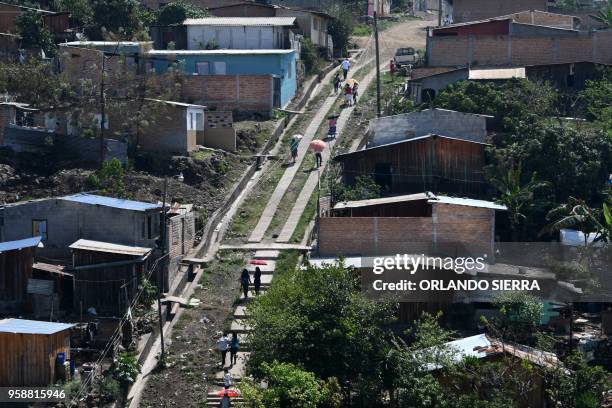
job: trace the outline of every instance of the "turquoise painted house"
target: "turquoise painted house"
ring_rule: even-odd
[[[221,49],[219,50],[150,50],[148,53],[150,68],[154,68],[156,73],[164,73],[173,66],[177,66],[181,70],[187,74],[196,75],[272,75],[274,80],[274,107],[285,107],[295,95],[297,90],[296,67],[297,56],[295,51],[290,49],[247,50]]]

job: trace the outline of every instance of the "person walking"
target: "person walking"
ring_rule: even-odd
[[[335,76],[333,80],[334,92],[335,95],[337,95],[341,85],[342,81],[340,77],[340,72],[336,72]]]
[[[261,277],[262,273],[260,268],[258,267],[256,267],[254,274],[254,284],[255,292],[256,296],[259,296],[259,294],[261,286]]]
[[[248,292],[249,286],[251,282],[250,275],[247,269],[243,269],[240,279],[240,280],[244,295],[244,298],[247,299],[248,297]]]
[[[217,343],[217,348],[220,353],[221,359],[221,367],[224,367],[228,348],[230,343],[230,340],[223,332],[221,336],[218,340]]]
[[[231,401],[228,392],[226,391],[223,396],[220,402],[219,407],[222,408],[231,408]]]
[[[299,141],[300,140],[296,135],[291,138],[290,144],[290,148],[292,160],[292,163],[295,164],[296,162],[297,157],[298,153]]]
[[[353,102],[353,90],[350,84],[346,84],[344,89],[345,95],[345,99],[346,103],[348,106],[352,106]]]
[[[239,342],[237,333],[236,332],[232,332],[232,336],[230,346],[230,365],[232,366],[236,364],[237,362],[237,355],[239,346]]]
[[[352,89],[353,97],[353,104],[357,105],[358,89],[359,84],[356,82],[355,82]]]
[[[391,59],[389,65],[389,70],[392,81],[393,81],[394,75],[396,71],[396,67],[395,63],[393,59]]]
[[[341,62],[344,78],[346,80],[348,76],[348,72],[350,68],[350,63],[347,57]]]
[[[322,153],[318,151],[316,152],[315,153],[316,167],[319,168],[322,164]]]
[[[225,391],[226,390],[230,388],[232,384],[232,376],[228,368],[224,368],[223,383]]]

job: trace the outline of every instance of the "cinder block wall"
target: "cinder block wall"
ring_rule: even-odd
[[[272,110],[272,79],[270,75],[197,75],[189,76],[182,77],[182,100],[204,105],[210,109],[225,110],[237,110],[268,111]]]
[[[574,35],[555,36],[529,36],[521,37],[502,35],[497,36],[485,35],[480,36],[438,37],[428,37],[428,65],[433,66],[460,66],[469,64],[486,65],[541,65],[572,62],[591,61],[598,63],[612,64],[612,30],[591,33],[578,33]]]

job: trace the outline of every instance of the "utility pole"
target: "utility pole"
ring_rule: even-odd
[[[104,163],[105,159],[105,148],[104,135],[105,113],[105,62],[106,58],[104,52],[101,53],[102,59],[102,65],[100,93],[101,118],[100,123],[100,167],[102,167]]]
[[[442,8],[443,0],[439,0],[438,3],[438,25],[439,27],[442,26]]]
[[[377,88],[376,86],[377,94],[377,117],[381,117],[381,97],[380,74],[380,64],[379,45],[379,41],[377,21],[377,13],[375,10],[373,14],[374,20],[375,47],[376,51],[376,81]]]
[[[165,350],[163,330],[163,323],[161,307],[162,286],[164,286],[164,280],[165,258],[159,265],[160,269],[158,287],[157,305],[158,311],[159,326],[161,345],[161,356],[160,360],[163,360],[165,355]],[[164,179],[164,185],[162,205],[162,214],[161,229],[160,233],[161,237],[162,257],[165,257],[166,253],[166,207],[165,209],[168,180],[166,176]]]

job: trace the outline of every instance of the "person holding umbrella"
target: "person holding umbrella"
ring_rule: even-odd
[[[295,164],[297,159],[299,143],[302,137],[301,135],[297,134],[291,138],[290,145],[291,156],[292,158],[292,163]]]
[[[322,152],[326,146],[325,142],[321,140],[315,140],[311,142],[310,147],[314,150],[315,154],[316,166],[318,169],[322,164]]]
[[[219,404],[219,407],[222,408],[231,408],[231,401],[228,393],[227,390],[225,390],[222,398]]]
[[[256,296],[260,296],[259,295],[261,284],[261,277],[262,273],[260,268],[257,266],[254,273],[254,285]]]
[[[248,300],[248,292],[249,286],[251,282],[250,275],[247,269],[243,269],[240,279],[241,284],[244,294],[244,298]]]

